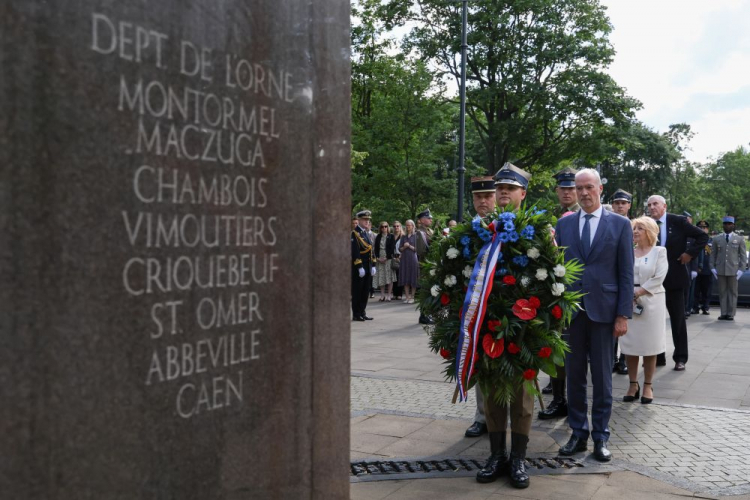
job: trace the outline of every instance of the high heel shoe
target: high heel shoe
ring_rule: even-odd
[[[636,393],[632,396],[627,395],[623,396],[622,401],[625,402],[632,402],[639,398],[640,394],[640,386],[638,382],[636,381],[631,381],[630,384],[635,384],[637,385],[637,389]]]
[[[644,396],[645,397],[641,397],[640,400],[641,404],[648,404],[652,403],[653,399],[654,398],[647,398]],[[651,385],[653,384],[649,383],[644,382],[644,385]]]

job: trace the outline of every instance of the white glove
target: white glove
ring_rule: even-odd
[[[711,269],[711,273],[713,274],[714,278],[718,279],[718,273],[716,269]]]
[[[375,276],[377,273],[376,267],[372,266],[374,267],[371,267],[371,276]]]
[[[691,279],[695,279],[697,276],[697,271],[691,271]]]
[[[739,281],[743,274],[743,272],[742,270],[738,270],[736,274],[736,277],[738,281]]]
[[[364,268],[360,268],[358,269],[359,277],[362,278],[365,276],[365,272]]]

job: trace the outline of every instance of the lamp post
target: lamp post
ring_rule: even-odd
[[[465,124],[466,102],[466,61],[467,39],[467,6],[468,0],[462,0],[462,22],[461,45],[461,69],[460,92],[460,116],[459,139],[459,156],[458,179],[458,199],[457,222],[462,223],[464,210],[463,206],[465,163]]]

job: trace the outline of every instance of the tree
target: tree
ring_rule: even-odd
[[[611,27],[599,0],[569,0],[562,2],[551,0],[477,0],[471,2],[468,17],[467,111],[486,149],[485,171],[492,174],[508,160],[533,171],[535,166],[548,168],[567,158],[576,157],[570,142],[587,135],[593,127],[631,120],[633,112],[639,105],[604,72],[614,53],[608,39]],[[389,0],[379,10],[389,26],[413,20],[417,23],[406,41],[405,52],[416,49],[422,57],[438,66],[440,73],[459,78],[460,20],[459,3],[442,0],[417,0],[415,8],[410,8],[411,0]]]

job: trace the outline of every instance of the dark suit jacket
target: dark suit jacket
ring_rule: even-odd
[[[681,264],[678,259],[682,253],[688,253],[694,260],[708,241],[708,235],[699,228],[689,223],[686,217],[668,213],[666,217],[667,229],[667,238],[665,246],[667,250],[667,255],[669,270],[663,284],[666,290],[682,289],[690,286],[690,277],[685,265]]]
[[[634,260],[631,225],[629,219],[603,209],[601,218],[588,257],[584,256],[579,231],[579,222],[580,212],[561,219],[557,222],[555,238],[559,246],[565,247],[565,260],[578,259],[584,266],[584,271],[580,279],[569,286],[569,291],[580,291],[585,293],[582,306],[592,321],[603,323],[614,323],[616,316],[632,317],[634,282]]]

